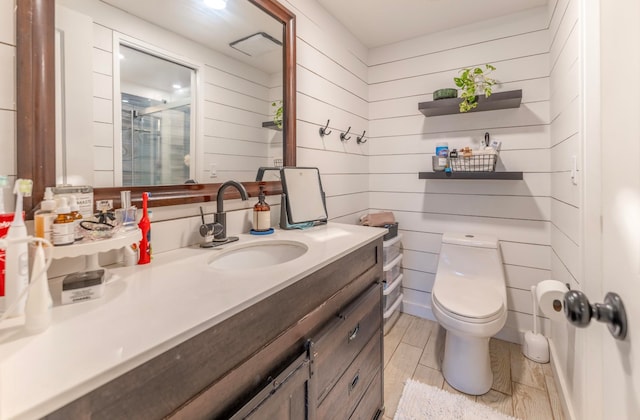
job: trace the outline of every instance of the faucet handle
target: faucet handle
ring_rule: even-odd
[[[213,236],[220,233],[222,230],[222,225],[218,223],[212,223],[204,224],[204,223],[200,225],[199,230],[199,234],[203,237]]]

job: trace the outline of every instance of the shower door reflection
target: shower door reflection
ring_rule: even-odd
[[[122,154],[120,175],[122,186],[147,186],[181,184],[194,177],[194,172],[191,162],[195,141],[195,104],[193,95],[196,79],[196,73],[194,69],[171,60],[166,56],[160,57],[151,51],[144,51],[121,44],[119,46],[121,126],[121,146]]]
[[[190,178],[190,132],[191,110],[188,101],[181,100],[170,103],[144,98],[129,94],[122,93],[122,182],[124,186],[158,185],[177,184],[183,183]]]

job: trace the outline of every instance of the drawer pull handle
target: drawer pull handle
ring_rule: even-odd
[[[359,331],[359,322],[352,331],[349,332],[348,340],[349,342],[355,339],[356,338]]]
[[[349,387],[349,392],[350,394],[358,383],[359,381],[359,371],[354,378],[352,380]]]

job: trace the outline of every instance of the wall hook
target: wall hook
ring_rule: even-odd
[[[340,136],[341,141],[346,141],[350,140],[351,136],[347,137],[346,137],[349,132],[351,128],[351,126],[350,125],[345,133],[341,133]]]
[[[330,120],[327,120],[326,126],[324,127],[319,128],[319,133],[321,137],[328,135],[332,133],[332,131],[328,131],[328,128]]]
[[[363,144],[367,142],[367,139],[364,138],[366,131],[367,130],[364,130],[362,136],[357,136],[357,144]]]

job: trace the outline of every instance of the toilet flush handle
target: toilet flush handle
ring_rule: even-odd
[[[564,309],[565,315],[571,324],[582,328],[588,326],[592,317],[598,321],[606,323],[611,334],[615,338],[619,340],[624,340],[627,333],[627,318],[625,309],[622,300],[618,294],[611,292],[607,293],[605,297],[604,303],[597,303],[591,304],[585,294],[576,290],[571,290],[564,295]]]

